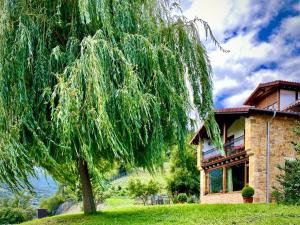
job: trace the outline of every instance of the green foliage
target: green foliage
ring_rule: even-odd
[[[0,181],[5,182],[16,190],[25,184],[30,188],[27,176],[33,174],[35,165],[43,167],[58,179],[71,183],[75,181],[70,174],[77,174],[77,161],[82,160],[86,161],[94,179],[99,178],[115,159],[121,159],[126,163],[147,168],[152,172],[157,164],[162,164],[162,155],[168,144],[176,142],[182,151],[188,127],[187,111],[192,108],[185,80],[188,80],[192,88],[192,102],[205,122],[208,133],[216,143],[221,143],[213,113],[211,69],[208,57],[198,35],[197,23],[202,23],[208,34],[216,43],[206,22],[201,20],[189,21],[181,15],[174,16],[176,1],[139,0],[135,1],[127,0],[78,0],[70,1],[20,0],[16,1],[0,0],[0,149]]]
[[[188,199],[188,197],[186,193],[181,193],[177,195],[177,201],[180,203],[186,203]]]
[[[242,196],[245,197],[253,197],[253,196],[255,192],[255,191],[252,187],[248,186],[245,186],[242,190]]]
[[[186,150],[185,157],[181,157],[181,153],[177,147],[174,147],[171,152],[171,168],[170,172],[171,176],[167,180],[167,189],[174,197],[179,193],[186,193],[189,195],[194,195],[199,196],[199,188],[200,184],[199,177],[199,172],[196,166],[197,165],[196,158],[196,151],[187,145]]]
[[[0,199],[0,224],[15,224],[24,222],[33,219],[33,218],[35,214],[35,210],[31,207],[30,202],[32,198],[32,196],[28,194],[22,193],[18,194],[20,195],[16,195],[12,198],[6,198]]]
[[[54,215],[56,210],[57,210],[60,205],[64,202],[64,198],[60,195],[57,194],[55,195],[45,199],[42,199],[40,203],[40,208],[42,208],[47,209],[50,214]]]
[[[102,203],[108,198],[112,197],[114,195],[115,191],[114,189],[113,191],[113,189],[102,186],[98,186],[94,189],[94,193],[95,201],[98,203]]]
[[[280,186],[275,188],[274,186],[274,192],[273,190],[272,195],[276,201],[276,202],[286,204],[293,204],[300,205],[300,161],[298,158],[297,160],[291,161],[286,161],[284,166],[280,166],[278,167],[281,171],[283,173],[277,176],[277,180],[279,181]]]
[[[299,215],[299,206],[287,206],[272,204],[213,204],[209,205],[205,204],[182,204],[180,205],[175,205],[151,206],[147,207],[143,206],[134,206],[132,209],[127,207],[104,211],[91,216],[87,216],[82,214],[70,215],[65,215],[47,218],[39,220],[34,220],[24,224],[25,225],[95,225],[101,224],[110,225],[196,225],[215,225],[232,224],[245,225],[249,224],[254,225],[278,225],[299,224],[300,220]]]
[[[145,205],[148,197],[149,196],[157,194],[160,189],[159,186],[159,184],[152,180],[150,180],[148,184],[145,184],[140,181],[142,180],[137,179],[135,180],[130,180],[128,187],[129,194],[135,198],[138,198],[142,200],[144,205]]]
[[[33,209],[29,210],[30,209],[15,208],[9,207],[7,208],[0,208],[0,224],[16,224],[24,222],[30,220],[32,220],[35,214],[35,212]]]
[[[286,159],[284,167],[279,165],[278,167],[281,172],[281,174],[277,176],[277,179],[280,185],[280,187],[274,188],[272,195],[278,203],[291,204],[293,204],[300,205],[300,160],[298,156],[299,156],[300,152],[300,143],[298,142],[294,142],[295,149],[296,153],[296,159],[294,160],[287,160]],[[295,130],[296,134],[300,137],[300,127],[298,126]]]

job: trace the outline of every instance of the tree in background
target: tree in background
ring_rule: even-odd
[[[148,184],[145,184],[141,182],[142,181],[138,179],[136,180],[130,180],[128,184],[128,188],[129,194],[135,198],[141,199],[144,205],[146,205],[147,200],[149,196],[154,195],[158,193],[160,189],[158,183],[152,180],[149,181]]]
[[[277,175],[277,179],[281,187],[279,188],[273,188],[276,190],[271,193],[278,203],[279,203],[300,205],[300,161],[299,157],[300,151],[300,143],[298,142],[293,142],[293,143],[295,147],[296,155],[296,159],[294,160],[286,160],[284,166],[278,166],[278,167],[282,173],[278,176]],[[300,127],[298,126],[295,130],[296,134],[300,137]]]
[[[162,163],[163,152],[170,143],[177,142],[179,147],[183,152],[187,129],[188,118],[187,113],[194,105],[202,118],[206,118],[206,128],[216,143],[221,143],[213,116],[211,69],[206,53],[198,35],[197,22],[201,22],[211,39],[217,44],[207,23],[198,19],[190,21],[180,15],[174,16],[178,6],[177,1],[169,0],[75,0],[71,1],[59,0],[20,0],[16,1],[0,0],[0,181],[5,182],[16,190],[26,186],[30,188],[27,176],[34,175],[34,166],[41,166],[62,183],[80,181],[83,199],[84,213],[92,213],[96,210],[92,187],[109,165],[116,159],[121,159],[126,163],[155,171],[155,166]],[[186,82],[192,87],[189,94]]]
[[[167,180],[167,189],[175,198],[178,193],[185,193],[191,195],[199,196],[200,179],[199,172],[197,168],[197,163],[196,150],[189,146],[186,146],[186,154],[182,158],[178,147],[177,146],[172,149],[171,153],[170,166],[170,172],[171,176]]]

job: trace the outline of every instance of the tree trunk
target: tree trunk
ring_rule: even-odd
[[[83,209],[85,214],[91,214],[96,212],[96,208],[94,200],[93,192],[88,169],[86,161],[80,160],[78,162],[78,170],[81,184],[82,190],[83,205]]]

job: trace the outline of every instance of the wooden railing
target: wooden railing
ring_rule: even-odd
[[[244,150],[244,139],[245,139],[244,135],[241,136],[232,140],[228,142],[223,145],[225,152],[226,156],[229,156],[235,154],[240,151]],[[221,157],[221,151],[217,148],[213,148],[211,149],[203,152],[202,155],[202,160],[206,161],[207,160],[214,158]]]

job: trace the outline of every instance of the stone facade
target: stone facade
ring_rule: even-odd
[[[245,118],[245,149],[249,158],[249,185],[255,189],[254,202],[261,203],[266,202],[266,160],[267,138],[267,122],[273,117],[269,115],[254,114]],[[291,117],[276,116],[272,121],[270,127],[270,169],[269,173],[270,183],[269,191],[272,192],[273,187],[278,185],[276,178],[280,171],[277,167],[279,165],[284,165],[285,159],[295,159],[294,145],[290,142],[299,140],[299,138],[293,131],[299,119]],[[209,194],[205,194],[205,172],[201,167],[201,143],[198,147],[198,159],[197,163],[200,170],[200,176],[201,182],[200,189],[201,203],[242,203],[243,201],[240,192],[225,193]]]
[[[249,157],[249,185],[253,187],[255,190],[254,202],[266,202],[266,160],[267,138],[267,123],[273,116],[259,115],[254,115],[247,118],[245,122],[245,131],[246,135],[245,140],[245,148]],[[272,193],[272,187],[278,185],[276,178],[280,171],[277,167],[279,165],[284,165],[285,159],[295,159],[294,145],[290,142],[300,139],[293,131],[296,125],[297,121],[296,119],[289,117],[275,117],[270,124],[270,168],[269,172],[270,184],[269,189]]]

